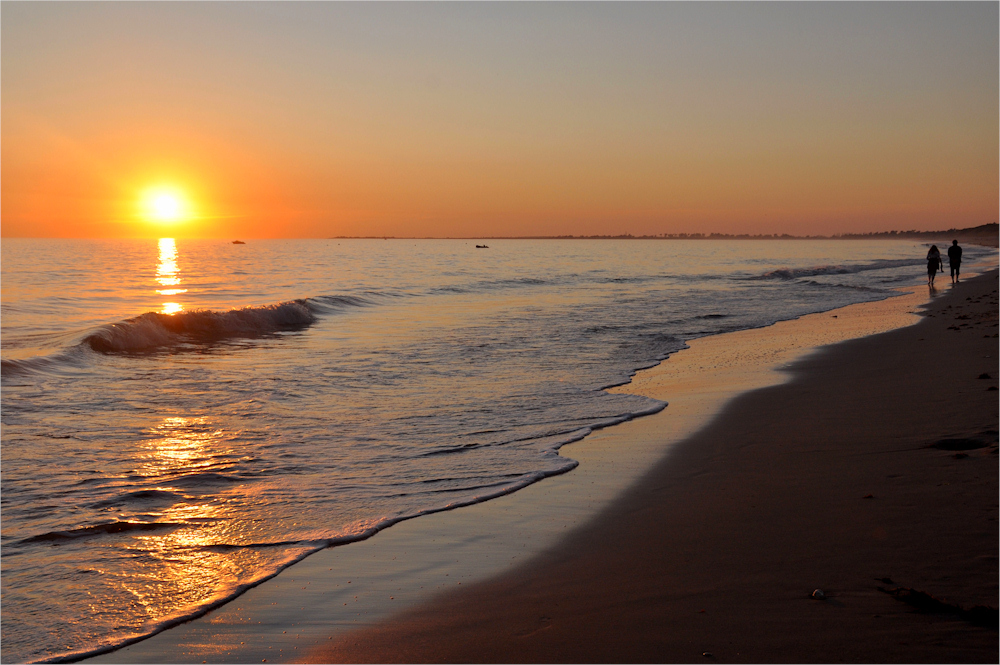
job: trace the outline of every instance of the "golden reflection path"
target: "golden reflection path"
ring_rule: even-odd
[[[261,552],[254,548],[239,547],[255,540],[247,524],[237,516],[240,497],[247,492],[236,483],[230,488],[213,484],[212,475],[224,475],[228,468],[239,456],[234,443],[235,433],[214,426],[207,417],[168,417],[148,431],[152,435],[138,456],[136,473],[152,482],[156,490],[177,494],[173,503],[158,510],[146,511],[144,518],[175,527],[166,531],[137,535],[132,557],[138,566],[120,575],[119,586],[131,600],[131,605],[140,624],[189,613],[194,609],[231,594],[232,590],[274,559],[276,552]]]
[[[159,262],[156,274],[156,280],[162,288],[157,289],[157,293],[164,296],[171,296],[186,293],[188,289],[176,288],[182,283],[178,275],[176,242],[173,238],[160,238],[159,243]],[[171,315],[183,311],[183,306],[176,302],[164,302],[160,313]]]

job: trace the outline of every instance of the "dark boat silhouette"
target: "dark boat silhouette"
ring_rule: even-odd
[[[478,245],[477,243],[476,248],[488,248],[488,246],[486,245]]]
[[[231,242],[233,243],[231,244],[238,244],[242,245],[243,244],[247,244],[243,241],[239,240],[235,240]]]

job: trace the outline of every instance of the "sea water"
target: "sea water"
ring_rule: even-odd
[[[3,240],[2,254],[2,661],[55,659],[121,644],[202,612],[321,548],[365,538],[397,521],[490,499],[573,468],[572,448],[558,449],[592,431],[665,408],[661,401],[603,391],[682,348],[687,340],[892,296],[898,287],[922,282],[926,246],[910,241],[494,240],[485,249],[463,240],[278,240],[241,243],[163,239],[157,241]],[[966,247],[967,263],[996,252]]]

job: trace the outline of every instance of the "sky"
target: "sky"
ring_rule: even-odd
[[[0,231],[4,237],[139,237],[300,238],[340,236],[461,237],[691,233],[787,233],[806,235],[910,229],[934,230],[996,222],[1000,212],[998,3],[239,3],[5,2],[0,5]]]

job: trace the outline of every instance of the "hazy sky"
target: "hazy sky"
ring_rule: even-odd
[[[3,236],[122,236],[323,237],[336,235],[459,236],[694,232],[815,233],[968,226],[997,221],[999,196],[998,3],[545,3],[29,3],[4,1],[0,6]],[[145,220],[140,198],[151,186],[170,186],[182,197],[192,218],[166,229]]]

